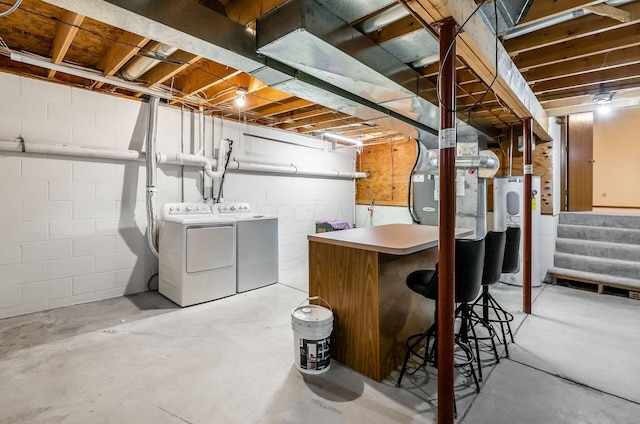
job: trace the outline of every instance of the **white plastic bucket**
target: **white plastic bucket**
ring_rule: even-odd
[[[301,372],[307,374],[318,374],[326,372],[330,367],[330,337],[333,327],[333,312],[327,302],[317,296],[308,298],[307,300],[314,300],[319,299],[328,304],[329,308],[317,305],[305,305],[299,306],[293,310],[291,315],[294,338],[294,357],[296,368]]]

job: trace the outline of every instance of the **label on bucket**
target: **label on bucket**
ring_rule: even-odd
[[[303,369],[320,371],[326,368],[330,365],[330,338],[315,340],[301,339],[300,339],[300,367]]]

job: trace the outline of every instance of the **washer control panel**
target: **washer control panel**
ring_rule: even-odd
[[[212,212],[208,205],[203,203],[168,203],[163,206],[162,213],[163,216],[166,217],[178,215],[184,216],[185,215],[211,215]]]
[[[220,215],[225,215],[243,213],[252,213],[251,209],[248,203],[244,202],[224,202],[222,203],[218,203],[212,206],[216,213]]]

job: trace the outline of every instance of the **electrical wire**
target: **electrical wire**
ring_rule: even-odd
[[[498,77],[498,49],[499,39],[497,33],[498,22],[497,15],[497,2],[494,0],[494,10],[496,31],[494,31],[495,51],[495,59],[496,71],[492,80],[487,89],[478,100],[466,108],[459,110],[447,110],[447,112],[452,112],[454,113],[470,111],[478,105],[491,90]],[[483,0],[466,19],[458,29],[453,37],[454,41],[449,45],[443,58],[442,63],[446,62],[455,44],[455,40],[459,35],[470,20],[481,8],[485,4],[487,0]],[[442,66],[438,69],[437,82],[437,86],[436,93],[438,101],[441,105],[443,103],[441,97],[439,79],[440,81],[442,70]]]
[[[19,7],[22,2],[22,0],[16,0],[15,4],[5,11],[0,13],[0,17],[4,17],[7,16],[13,12]]]
[[[152,289],[150,285],[153,278],[157,277],[159,274],[157,273],[155,273],[148,279],[147,284],[147,289],[150,291],[158,291],[158,289]]]
[[[418,139],[416,139],[416,146],[417,150],[416,159],[409,175],[408,194],[407,201],[407,205],[409,213],[412,219],[413,223],[419,224],[420,222],[419,218],[416,217],[414,209],[411,203],[411,194],[412,190],[411,190],[413,179],[413,174],[416,168],[420,158],[420,153],[421,149],[420,147],[420,143]]]

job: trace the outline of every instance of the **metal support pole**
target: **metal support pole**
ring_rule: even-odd
[[[524,223],[523,240],[523,312],[527,314],[531,314],[531,300],[532,296],[531,292],[532,282],[532,176],[533,172],[532,157],[532,145],[533,139],[532,122],[532,118],[523,118],[523,132],[524,156],[523,160],[524,168],[524,204],[523,219]]]
[[[449,18],[439,22],[440,46],[439,50],[441,67],[439,83],[440,105],[439,156],[439,188],[440,192],[439,207],[439,250],[438,254],[439,270],[437,310],[438,366],[438,401],[437,424],[453,424],[455,416],[454,375],[454,339],[455,287],[455,233],[456,197],[455,188],[456,130],[455,126],[456,92],[455,88],[456,74],[456,47],[455,42],[456,24],[453,19]]]

